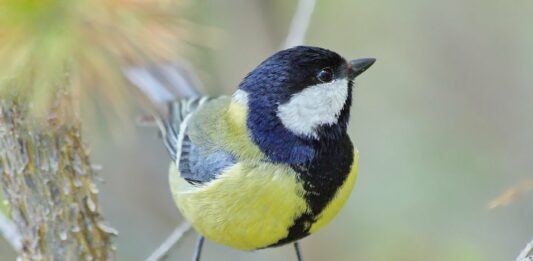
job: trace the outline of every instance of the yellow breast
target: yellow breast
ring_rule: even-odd
[[[304,192],[302,184],[296,181],[296,174],[290,168],[267,163],[237,163],[226,171],[217,179],[201,187],[191,185],[182,179],[175,169],[170,171],[170,183],[173,196],[181,212],[197,231],[208,239],[237,249],[250,250],[269,246],[288,235],[288,229],[293,223],[294,219],[307,210],[307,205],[302,196]]]

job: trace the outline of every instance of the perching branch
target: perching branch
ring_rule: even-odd
[[[48,111],[46,119],[35,119],[30,112],[28,102],[12,97],[0,101],[0,181],[4,190],[5,199],[9,202],[13,222],[21,238],[21,248],[14,240],[15,248],[21,249],[20,260],[112,260],[114,251],[111,242],[111,235],[116,234],[115,230],[106,225],[101,215],[97,196],[98,190],[95,184],[95,174],[91,166],[88,152],[83,143],[80,126],[71,97],[61,91],[54,100],[54,106]]]
[[[300,45],[304,43],[306,33],[309,26],[312,15],[316,4],[316,0],[300,0],[298,3],[295,14],[294,15],[290,27],[286,40],[284,44],[284,48],[289,48],[295,46]]]
[[[164,258],[177,243],[185,233],[186,233],[191,230],[191,226],[188,222],[183,222],[182,224],[178,226],[168,238],[160,245],[158,249],[151,254],[146,260],[147,261],[156,261],[163,260]]]

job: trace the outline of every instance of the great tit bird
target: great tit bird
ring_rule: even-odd
[[[293,243],[300,258],[297,241],[315,232],[331,221],[343,206],[351,193],[357,174],[358,153],[347,133],[347,129],[352,101],[353,80],[376,61],[371,58],[347,61],[337,53],[323,48],[304,46],[298,46],[275,53],[264,61],[245,77],[233,95],[215,98],[199,97],[172,102],[169,106],[168,115],[160,120],[164,142],[172,160],[169,178],[173,197],[181,213],[201,236],[199,242],[203,242],[204,238],[234,248],[244,250],[255,250]],[[196,249],[196,259],[200,256],[201,246]]]

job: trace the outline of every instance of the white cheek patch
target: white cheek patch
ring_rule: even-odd
[[[326,123],[330,125],[337,123],[338,117],[348,97],[348,80],[343,79],[327,83],[320,84],[308,87],[302,91],[293,95],[288,102],[278,107],[277,115],[287,129],[298,135],[318,138],[315,128]]]

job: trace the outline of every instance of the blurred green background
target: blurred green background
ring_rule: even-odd
[[[333,49],[348,58],[375,57],[378,62],[356,82],[350,132],[360,151],[360,166],[358,183],[346,207],[329,226],[302,241],[304,260],[513,260],[533,234],[533,192],[505,207],[489,210],[486,205],[509,187],[533,177],[533,80],[531,72],[533,65],[533,1],[458,0],[440,1],[318,0],[305,44]],[[120,233],[115,240],[118,260],[144,260],[182,220],[171,198],[167,182],[168,157],[154,129],[137,127],[132,120],[111,124],[106,115],[109,108],[102,105],[84,124],[94,163],[102,165],[101,201],[106,218]],[[188,32],[203,40],[203,44],[192,44],[182,53],[193,63],[205,86],[212,95],[231,94],[244,75],[282,45],[297,1],[201,0],[192,2],[184,13],[190,21],[206,26],[211,30]],[[245,253],[209,242],[205,244],[203,260],[296,260],[291,246]],[[196,235],[190,232],[167,260],[191,260]],[[2,239],[0,243],[0,260],[14,260],[15,256]],[[129,113],[132,119],[142,112],[137,106]]]

